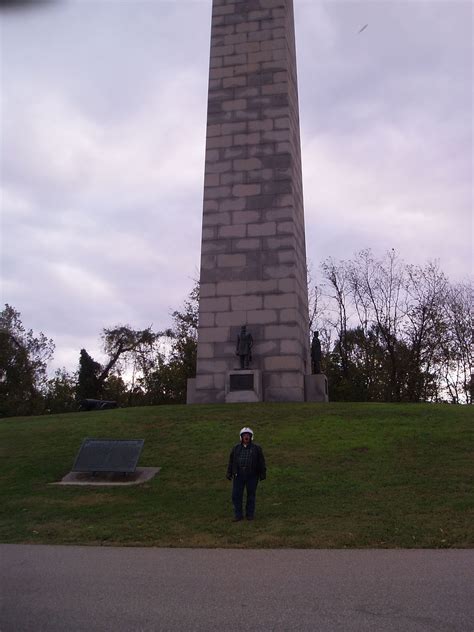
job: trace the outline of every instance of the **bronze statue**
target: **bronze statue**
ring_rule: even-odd
[[[319,338],[319,332],[315,331],[313,335],[311,346],[311,352],[312,374],[321,374],[321,344]]]
[[[240,369],[248,369],[250,364],[252,360],[252,353],[253,339],[251,334],[246,332],[246,327],[245,325],[241,327],[240,333],[237,338],[236,353],[240,359]]]

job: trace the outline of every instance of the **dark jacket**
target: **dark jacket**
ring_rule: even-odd
[[[242,443],[235,445],[230,454],[227,472],[227,478],[229,479],[238,475],[238,471],[239,451],[245,449],[251,451],[250,464],[250,473],[258,476],[259,480],[264,480],[266,477],[266,466],[262,448],[257,444],[251,442],[247,448],[243,447]]]

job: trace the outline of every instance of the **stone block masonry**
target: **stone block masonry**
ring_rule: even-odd
[[[254,339],[253,369],[262,371],[262,400],[267,401],[304,401],[304,375],[310,372],[305,238],[293,6],[293,0],[213,0],[212,19],[201,266],[200,322],[198,335],[197,372],[193,401],[205,403],[225,402],[226,374],[238,368],[235,346],[240,326],[246,324]]]

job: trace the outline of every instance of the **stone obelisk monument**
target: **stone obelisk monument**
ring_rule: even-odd
[[[305,397],[304,378],[310,372],[305,240],[296,63],[293,0],[213,0],[201,263],[197,374],[188,389],[188,401],[205,403],[231,401],[303,401]],[[242,325],[253,338],[249,367],[242,369],[235,351]]]

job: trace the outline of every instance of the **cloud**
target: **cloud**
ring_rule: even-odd
[[[19,309],[26,325],[45,332],[57,342],[56,363],[74,367],[81,346],[97,354],[100,329],[119,323],[161,329],[169,324],[171,310],[180,306],[198,271],[201,229],[210,15],[211,2],[73,2],[53,3],[42,11],[9,12],[2,16],[2,108],[1,112],[2,270],[4,299]],[[316,265],[329,254],[338,259],[367,246],[379,251],[395,246],[408,261],[440,257],[442,268],[455,277],[465,276],[470,264],[472,142],[471,101],[472,29],[469,3],[295,2],[308,256]]]
[[[308,255],[314,260],[369,246],[381,251],[395,246],[407,260],[419,263],[439,256],[443,269],[456,278],[464,276],[469,269],[471,248],[472,182],[472,138],[470,73],[466,63],[472,47],[467,5],[452,6],[359,4],[350,7],[340,4],[325,6],[335,31],[324,39],[320,51],[315,36],[314,59],[324,59],[311,67],[303,60],[299,67]],[[358,37],[352,28],[362,12],[370,27]],[[305,50],[306,26],[302,26],[302,46]],[[456,32],[458,39],[445,39]]]

